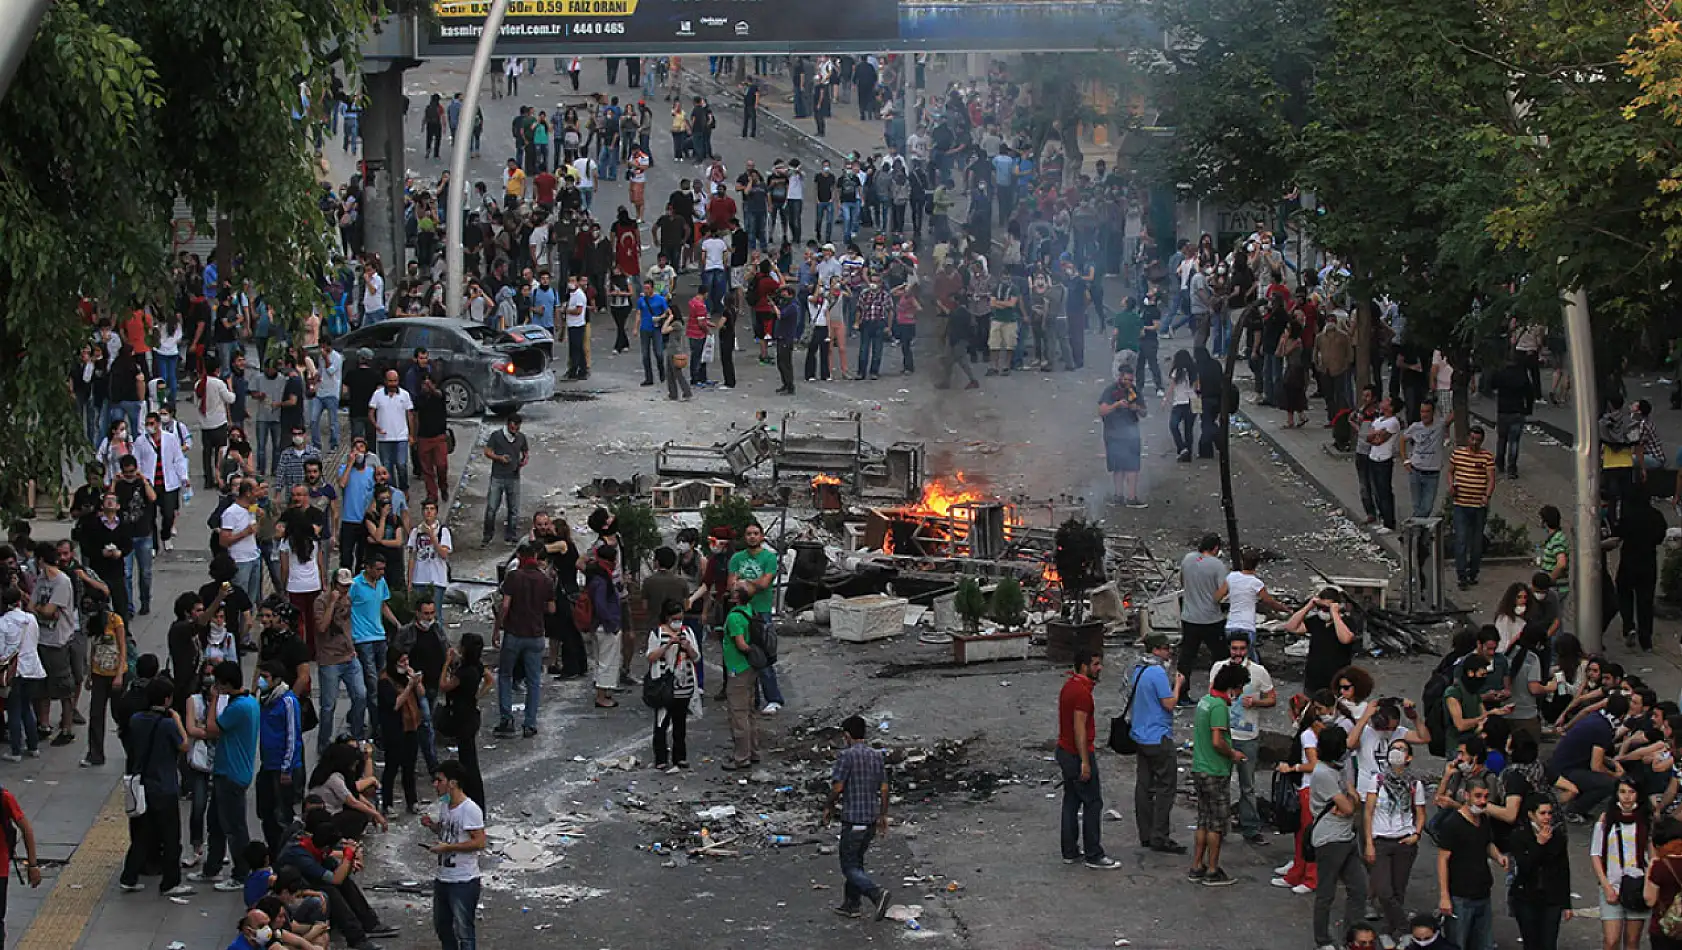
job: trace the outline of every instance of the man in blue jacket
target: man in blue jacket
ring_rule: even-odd
[[[256,806],[263,833],[271,854],[277,854],[285,841],[285,834],[295,817],[296,804],[305,784],[301,706],[288,681],[290,674],[281,661],[272,660],[260,666],[257,684],[261,705],[260,728],[260,767],[256,782]]]

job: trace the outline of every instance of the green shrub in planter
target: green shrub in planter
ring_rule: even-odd
[[[1026,620],[1026,602],[1020,582],[1014,576],[1006,576],[998,582],[991,599],[990,616],[1009,630],[1021,626]]]
[[[639,577],[643,564],[663,542],[654,510],[650,505],[637,502],[628,497],[620,497],[610,507],[620,534],[622,569],[628,577]]]
[[[987,612],[988,604],[979,583],[975,578],[966,576],[960,579],[954,598],[954,610],[963,621],[966,633],[974,634],[978,631],[980,621]]]
[[[738,542],[742,538],[748,525],[756,520],[755,511],[746,497],[731,495],[716,504],[709,504],[701,507],[702,525],[701,532],[704,538],[709,536],[714,528],[722,526],[731,528]]]

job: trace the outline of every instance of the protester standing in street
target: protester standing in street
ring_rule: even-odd
[[[1356,797],[1341,766],[1347,752],[1348,736],[1342,725],[1324,727],[1319,736],[1319,748],[1323,751],[1310,774],[1308,804],[1311,814],[1308,830],[1315,851],[1318,874],[1313,919],[1315,946],[1333,945],[1330,928],[1331,911],[1339,884],[1343,885],[1346,899],[1344,921],[1351,924],[1362,919],[1368,893],[1366,868],[1357,849],[1355,825]]]
[[[886,775],[884,754],[866,743],[866,722],[855,714],[842,722],[844,749],[837,757],[832,771],[830,793],[823,812],[821,825],[827,828],[834,815],[837,802],[841,804],[840,864],[845,882],[843,903],[834,911],[843,917],[862,916],[861,901],[866,898],[873,904],[875,920],[885,918],[891,896],[890,891],[875,884],[864,869],[865,855],[875,835],[886,834],[888,823],[889,787]]]
[[[141,776],[147,804],[145,812],[129,819],[130,843],[119,881],[122,891],[133,892],[145,889],[138,879],[155,856],[161,868],[160,892],[167,897],[186,897],[195,893],[194,889],[181,883],[180,784],[177,758],[187,751],[187,735],[179,716],[170,706],[173,689],[168,679],[151,679],[146,688],[147,711],[131,717],[126,731],[127,773]],[[32,859],[34,841],[29,841]]]
[[[23,844],[27,858],[20,865],[27,873],[28,884],[32,888],[39,888],[41,881],[41,873],[38,860],[35,833],[19,802],[9,790],[0,789],[0,819],[16,827],[17,831],[16,840]],[[0,835],[0,945],[6,942],[5,918],[6,896],[9,889],[11,868],[17,863],[10,835]]]
[[[1186,854],[1187,848],[1170,838],[1170,824],[1176,777],[1175,750],[1172,735],[1172,715],[1178,696],[1186,687],[1184,673],[1175,673],[1171,683],[1166,666],[1172,650],[1166,635],[1152,633],[1145,638],[1145,652],[1129,676],[1130,708],[1130,736],[1137,745],[1138,765],[1134,801],[1135,817],[1140,845],[1161,853]]]
[[[1438,913],[1448,919],[1447,928],[1454,943],[1463,950],[1492,950],[1492,901],[1493,877],[1489,865],[1492,860],[1507,870],[1508,858],[1493,844],[1491,820],[1486,814],[1490,792],[1487,776],[1476,776],[1466,783],[1464,803],[1440,822],[1437,834]]]
[[[732,758],[720,767],[727,772],[745,769],[758,759],[756,724],[754,718],[754,699],[759,671],[749,662],[749,638],[754,615],[752,601],[755,595],[752,587],[746,581],[736,581],[732,570],[728,589],[731,606],[726,616],[722,650],[723,665],[727,675],[725,691],[733,749]]]
[[[485,819],[483,809],[469,797],[463,787],[468,772],[458,761],[447,760],[438,764],[433,776],[433,788],[438,797],[435,814],[422,816],[421,823],[439,839],[427,848],[437,857],[433,896],[433,927],[443,950],[477,950],[476,915],[481,888],[478,854],[486,848]]]
[[[1434,514],[1443,460],[1443,453],[1447,435],[1447,423],[1453,419],[1451,411],[1439,419],[1436,406],[1430,399],[1419,404],[1419,419],[1406,427],[1402,434],[1400,450],[1403,466],[1407,469],[1413,518],[1428,518]]]
[[[515,525],[519,518],[520,482],[522,471],[529,461],[529,442],[521,432],[522,420],[518,413],[512,413],[505,421],[505,427],[491,434],[486,443],[484,454],[492,463],[489,488],[487,494],[481,546],[489,546],[494,535],[495,519],[499,507],[506,506],[504,517],[504,540],[513,543],[516,532]]]
[[[1103,804],[1094,744],[1096,729],[1093,689],[1101,675],[1103,658],[1077,649],[1072,670],[1058,696],[1058,742],[1055,756],[1063,777],[1063,789],[1060,839],[1063,859],[1067,865],[1082,861],[1088,868],[1113,869],[1121,864],[1104,853],[1101,838]]]
[[[1261,819],[1257,804],[1255,777],[1260,748],[1260,730],[1258,709],[1275,707],[1277,700],[1277,691],[1269,673],[1261,664],[1249,659],[1250,643],[1248,635],[1240,630],[1228,634],[1228,656],[1211,669],[1211,685],[1222,669],[1231,666],[1241,666],[1250,674],[1240,695],[1233,701],[1230,712],[1229,745],[1243,757],[1235,760],[1239,791],[1238,812],[1238,826],[1241,836],[1252,845],[1260,846],[1267,843],[1261,831]]]
[[[1180,616],[1182,633],[1176,665],[1181,672],[1188,673],[1195,669],[1203,649],[1207,649],[1212,665],[1225,654],[1225,621],[1216,592],[1225,581],[1229,572],[1227,566],[1219,557],[1221,542],[1219,535],[1209,532],[1198,543],[1197,550],[1184,555],[1180,565],[1182,585]],[[1191,705],[1186,696],[1180,702]]]
[[[1213,675],[1208,694],[1199,701],[1194,718],[1192,778],[1197,797],[1198,816],[1195,841],[1194,862],[1187,876],[1190,881],[1208,886],[1229,886],[1237,881],[1225,872],[1220,863],[1222,842],[1231,824],[1230,788],[1233,765],[1246,759],[1230,742],[1231,704],[1249,681],[1248,668],[1242,665],[1226,665]]]
[[[1484,447],[1485,431],[1481,426],[1474,425],[1469,428],[1467,444],[1455,448],[1450,456],[1448,470],[1448,488],[1452,504],[1452,513],[1455,542],[1455,566],[1460,589],[1468,589],[1477,584],[1483,555],[1485,528],[1497,473],[1495,457]]]
[[[649,665],[648,679],[660,682],[668,673],[672,676],[670,702],[654,709],[655,718],[653,738],[654,768],[675,774],[688,768],[687,743],[687,721],[692,698],[698,688],[697,668],[702,656],[694,633],[686,623],[683,600],[667,598],[653,614],[661,618],[659,625],[650,633],[645,655]],[[671,744],[668,750],[668,731]]]
[[[545,651],[545,616],[556,609],[555,582],[538,565],[542,552],[542,546],[528,541],[517,553],[518,567],[504,578],[492,641],[493,648],[500,649],[498,684],[499,723],[492,733],[505,737],[514,735],[513,696],[515,677],[523,677],[526,688],[526,705],[522,735],[527,738],[536,735],[541,696],[542,663]]]
[[[212,776],[208,849],[202,871],[195,873],[190,879],[201,882],[214,882],[214,889],[220,891],[242,891],[247,872],[245,850],[249,841],[247,794],[255,778],[259,740],[260,703],[244,688],[239,665],[230,659],[215,667],[212,705],[225,696],[228,702],[219,714],[207,718],[205,733],[215,743],[216,753]],[[232,858],[232,874],[226,879],[218,880],[225,856]]]

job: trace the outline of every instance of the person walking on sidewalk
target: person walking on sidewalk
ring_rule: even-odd
[[[1528,416],[1533,412],[1536,393],[1524,364],[1524,357],[1515,351],[1508,365],[1497,371],[1491,379],[1487,389],[1495,395],[1497,416],[1497,443],[1495,456],[1497,469],[1513,479],[1517,479],[1520,441]]]
[[[866,741],[866,722],[855,714],[842,723],[845,744],[832,769],[830,794],[823,811],[821,825],[826,828],[834,816],[837,803],[841,804],[840,864],[845,883],[843,903],[834,911],[844,917],[860,918],[862,899],[869,899],[874,906],[873,917],[879,921],[886,916],[891,896],[889,889],[875,885],[864,869],[865,855],[874,837],[886,833],[888,825],[889,790],[883,752],[873,748]]]
[[[1145,641],[1145,652],[1130,674],[1129,734],[1137,746],[1139,765],[1136,775],[1134,810],[1140,845],[1161,853],[1184,855],[1188,849],[1169,837],[1176,776],[1175,750],[1172,737],[1172,714],[1177,698],[1186,686],[1184,672],[1175,674],[1171,683],[1166,667],[1172,649],[1165,634],[1150,634]]]
[[[1223,666],[1213,677],[1208,694],[1199,701],[1194,717],[1192,778],[1197,797],[1198,820],[1196,829],[1194,862],[1187,876],[1190,881],[1213,887],[1228,886],[1237,882],[1220,865],[1222,843],[1231,823],[1230,789],[1233,766],[1246,760],[1246,756],[1232,745],[1230,739],[1231,702],[1249,681],[1249,670],[1244,664]]]
[[[488,439],[483,453],[492,463],[480,546],[489,546],[494,535],[496,515],[499,507],[504,507],[504,539],[512,543],[516,533],[515,525],[519,518],[520,480],[522,471],[529,461],[529,442],[521,432],[522,420],[518,413],[512,413],[505,421],[505,428],[493,433]]]
[[[742,95],[743,124],[741,138],[757,137],[757,117],[761,92],[758,79],[750,77]]]
[[[1449,458],[1448,473],[1448,489],[1452,505],[1453,528],[1455,537],[1455,566],[1460,589],[1468,589],[1477,584],[1483,555],[1485,526],[1494,489],[1497,472],[1496,458],[1484,447],[1485,429],[1474,424],[1469,430],[1467,444],[1454,449]]]
[[[1101,841],[1101,823],[1104,809],[1094,746],[1096,729],[1093,690],[1102,672],[1102,658],[1077,649],[1074,656],[1073,668],[1058,696],[1058,737],[1055,757],[1063,777],[1060,842],[1064,864],[1080,862],[1093,869],[1116,869],[1122,864],[1104,853]]]

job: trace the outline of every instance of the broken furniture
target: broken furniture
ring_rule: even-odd
[[[1444,580],[1444,518],[1433,517],[1406,519],[1399,527],[1398,535],[1402,556],[1403,578],[1403,612],[1409,615],[1443,610],[1445,601]]]
[[[721,479],[684,479],[664,482],[653,487],[651,504],[655,510],[665,512],[698,510],[706,506],[719,504],[734,494],[737,486],[732,482]]]
[[[817,417],[801,420],[801,430],[797,433],[794,428],[795,414],[791,412],[783,417],[781,428],[782,439],[771,458],[774,479],[780,479],[787,473],[806,475],[826,474],[842,479],[856,492],[860,486],[860,470],[863,445],[861,416],[855,412],[833,417]]]
[[[774,443],[764,425],[755,425],[729,441],[709,446],[683,445],[668,441],[656,450],[655,471],[660,477],[725,478],[738,480],[773,456]]]
[[[921,497],[926,474],[926,455],[923,442],[894,442],[878,456],[872,449],[861,461],[859,495],[867,500],[910,501]]]

